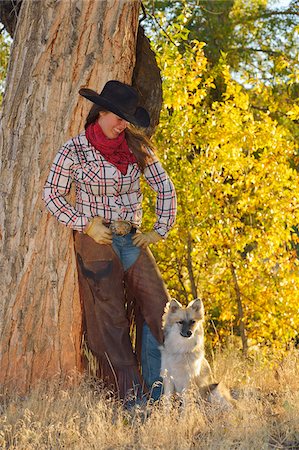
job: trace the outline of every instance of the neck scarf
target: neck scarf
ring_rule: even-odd
[[[117,168],[124,175],[127,173],[128,165],[137,162],[136,158],[129,148],[127,142],[125,138],[125,131],[121,132],[117,138],[113,139],[108,139],[102,130],[98,122],[96,122],[89,125],[86,130],[86,136],[91,145],[96,148],[106,160]]]

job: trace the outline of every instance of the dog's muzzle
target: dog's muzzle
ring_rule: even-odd
[[[120,236],[124,236],[130,233],[136,233],[137,228],[130,222],[121,220],[115,220],[110,223],[103,223],[109,228],[110,228],[113,233]]]
[[[190,331],[186,331],[188,332],[181,332],[180,334],[182,337],[189,338],[192,336],[192,332]]]

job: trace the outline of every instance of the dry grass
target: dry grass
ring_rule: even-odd
[[[148,409],[149,413],[147,419],[137,411],[129,413],[88,380],[82,380],[79,385],[65,388],[57,382],[49,386],[40,386],[24,397],[2,395],[0,406],[0,448],[21,450],[64,449],[114,449],[211,449],[215,450],[236,449],[299,449],[299,375],[298,371],[299,355],[295,349],[282,356],[266,361],[258,355],[248,361],[236,355],[236,351],[227,350],[215,356],[213,365],[217,378],[224,380],[227,386],[234,388],[238,397],[237,408],[224,413],[209,405],[199,405],[194,402],[189,404],[184,411],[175,408],[171,411],[165,411],[160,405]]]

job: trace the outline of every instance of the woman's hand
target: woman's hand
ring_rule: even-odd
[[[91,219],[85,228],[83,232],[89,236],[93,239],[99,244],[112,244],[112,234],[111,230],[104,225],[101,217],[96,217],[92,219]]]
[[[132,238],[133,243],[138,247],[142,247],[144,248],[148,246],[149,244],[158,242],[159,240],[163,239],[161,235],[160,235],[155,231],[149,231],[151,232],[140,233],[136,233]]]

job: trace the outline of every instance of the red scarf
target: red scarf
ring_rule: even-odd
[[[137,162],[136,158],[129,148],[127,142],[125,138],[125,131],[121,132],[117,138],[113,139],[108,139],[102,130],[98,122],[94,122],[88,126],[85,133],[88,141],[90,142],[92,146],[96,148],[108,162],[115,166],[124,175],[127,173],[128,165]]]

